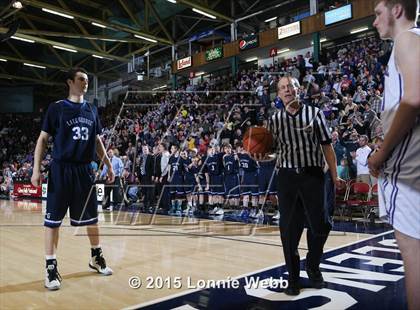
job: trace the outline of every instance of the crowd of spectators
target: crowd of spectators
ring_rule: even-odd
[[[300,96],[305,103],[321,108],[333,133],[333,143],[336,153],[340,176],[345,179],[353,178],[360,174],[356,169],[366,164],[366,152],[359,151],[360,148],[376,149],[382,138],[380,118],[387,46],[377,38],[371,37],[323,50],[318,64],[314,62],[310,53],[289,59],[284,59],[268,66],[240,70],[236,77],[231,74],[213,75],[194,85],[184,84],[174,91],[165,91],[146,96],[139,93],[131,93],[124,99],[125,105],[120,101],[99,109],[101,121],[104,129],[103,138],[107,147],[117,149],[121,155],[126,169],[134,171],[142,150],[142,145],[148,145],[153,153],[157,154],[159,143],[176,144],[192,152],[204,155],[209,145],[220,145],[225,142],[234,145],[242,140],[243,134],[250,125],[264,125],[269,116],[277,109],[276,87],[279,77],[284,74],[289,74],[299,79],[301,83]],[[3,114],[1,118],[0,133],[0,160],[2,168],[0,176],[1,195],[8,195],[13,185],[13,177],[30,178],[35,144],[40,129],[41,115]],[[50,154],[42,161],[46,179]],[[93,164],[93,169],[97,170],[97,165]]]

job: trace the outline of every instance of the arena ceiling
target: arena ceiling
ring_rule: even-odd
[[[132,58],[144,55],[148,50],[151,55],[151,62],[162,63],[171,59],[171,46],[175,44],[181,48],[186,47],[190,36],[210,29],[218,29],[230,36],[230,26],[234,19],[256,14],[238,23],[238,33],[258,32],[266,19],[274,16],[278,16],[309,7],[309,0],[176,0],[176,4],[166,0],[117,0],[113,1],[99,0],[30,0],[12,1],[0,0],[0,85],[56,85],[62,82],[63,72],[74,66],[82,66],[96,75],[102,81],[112,81],[118,79],[127,69],[127,64]],[[195,12],[191,8],[196,8],[210,15],[215,15],[214,19]],[[16,8],[15,2],[20,2],[23,8]]]

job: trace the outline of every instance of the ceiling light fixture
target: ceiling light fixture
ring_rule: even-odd
[[[191,9],[195,12],[203,15],[213,19],[216,19],[216,16],[210,14],[198,9],[194,8]]]
[[[53,44],[53,48],[62,50],[70,52],[77,53],[78,51],[76,50],[60,46],[54,45]]]
[[[365,31],[369,29],[369,27],[361,27],[363,28],[354,29],[349,32],[352,34],[353,34]]]
[[[258,59],[258,57],[251,57],[253,58],[249,58],[245,60],[247,62],[251,62],[259,60]]]
[[[106,28],[108,27],[104,25],[99,23],[93,22],[91,22],[92,25],[102,28]]]
[[[280,54],[285,53],[290,51],[290,49],[288,48],[284,48],[286,49],[282,49],[277,52],[277,54]]]
[[[277,19],[277,15],[276,17],[274,17],[264,20],[266,21],[263,21],[267,23]]]
[[[145,40],[153,43],[157,43],[157,40],[146,37],[139,35],[135,34],[134,36],[137,38]]]
[[[112,60],[112,59],[107,57],[94,54],[92,54],[92,57],[100,59]]]
[[[23,7],[22,3],[20,2],[22,1],[13,1],[12,3],[12,7],[16,9],[22,9]]]
[[[46,67],[44,66],[37,65],[28,63],[24,63],[25,66],[33,67],[42,69],[46,69]]]
[[[34,43],[36,41],[32,40],[23,38],[15,36],[10,37],[13,39],[22,41],[30,43]]]
[[[42,11],[56,15],[70,19],[74,19],[74,17],[70,15],[62,13],[52,10],[44,8],[42,8]]]

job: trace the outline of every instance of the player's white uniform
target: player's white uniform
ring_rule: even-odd
[[[415,126],[410,131],[394,149],[389,159],[386,161],[384,170],[379,179],[379,193],[380,217],[388,221],[397,230],[405,234],[415,238],[420,239],[420,117],[417,117]],[[403,95],[404,81],[402,76],[399,72],[394,58],[395,46],[394,46],[388,65],[387,73],[385,76],[385,91],[383,99],[381,118],[385,134],[389,130],[400,102]],[[414,28],[408,31],[420,36],[420,29]],[[413,55],[413,57],[419,57],[419,55]]]

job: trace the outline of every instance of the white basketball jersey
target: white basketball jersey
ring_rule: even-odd
[[[410,131],[395,148],[387,161],[386,161],[384,170],[385,176],[389,176],[395,182],[402,182],[409,185],[420,193],[420,118],[417,117],[415,126]],[[383,100],[381,118],[385,135],[389,130],[400,102],[403,95],[404,81],[395,62],[395,44],[388,64],[387,72],[385,75],[385,90]],[[420,36],[420,28],[413,28],[408,31]],[[413,55],[413,57],[419,57],[419,55]],[[409,59],[402,61],[411,61]]]

